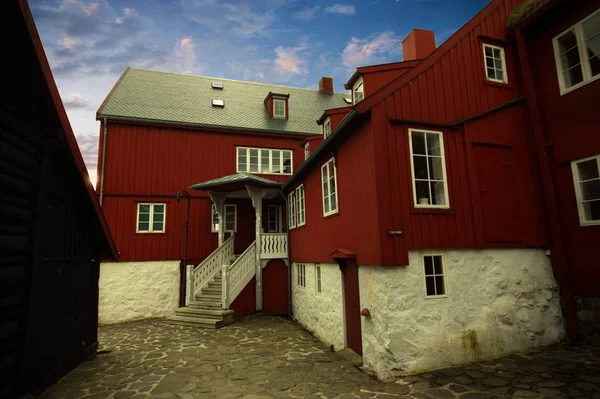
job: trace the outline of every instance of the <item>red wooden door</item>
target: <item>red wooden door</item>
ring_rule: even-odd
[[[343,273],[344,295],[347,346],[362,357],[362,336],[361,327],[360,304],[359,288],[358,267],[353,261],[345,261],[345,264],[342,268]]]
[[[288,315],[288,270],[286,264],[281,260],[271,260],[263,270],[263,312],[269,315],[278,316]]]

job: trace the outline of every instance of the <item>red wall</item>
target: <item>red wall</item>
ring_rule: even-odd
[[[304,160],[303,149],[298,145],[303,138],[205,132],[168,127],[160,127],[113,123],[109,120],[103,209],[121,255],[120,261],[183,259],[184,225],[186,214],[186,202],[175,203],[175,195],[181,189],[185,189],[190,185],[236,172],[236,146],[246,146],[293,150],[293,170],[297,169]],[[193,197],[190,215],[189,258],[200,261],[217,247],[217,233],[211,233],[211,201],[206,192],[188,190]],[[138,202],[167,202],[166,219],[166,232],[161,234],[136,234],[136,215]],[[238,200],[238,230],[236,242],[236,252],[241,253],[254,238],[255,223],[254,212],[250,200]],[[290,176],[262,175],[266,178],[277,181],[285,181]],[[263,213],[266,219],[266,202]]]
[[[597,254],[597,248],[600,241],[600,226],[580,226],[570,161],[590,156],[600,154],[600,125],[598,121],[600,98],[600,79],[561,96],[560,92],[552,42],[553,38],[584,18],[600,8],[600,0],[579,1],[578,8],[564,1],[548,12],[533,25],[526,33],[527,45],[542,117],[543,128],[554,159],[553,171],[561,219],[574,291],[575,295],[600,295],[597,283],[600,279],[600,264]]]

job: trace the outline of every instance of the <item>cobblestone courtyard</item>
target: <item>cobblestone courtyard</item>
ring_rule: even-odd
[[[171,325],[162,320],[142,321],[103,327],[99,329],[100,353],[96,359],[84,363],[43,394],[41,398],[256,398],[279,398],[292,397],[315,398],[456,398],[467,399],[502,398],[579,397],[600,399],[600,348],[559,346],[540,351],[409,377],[387,384],[375,381],[330,350],[298,325],[285,319],[263,316],[255,316],[218,330],[207,330]]]

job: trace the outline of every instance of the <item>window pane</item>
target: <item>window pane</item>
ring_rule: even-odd
[[[430,177],[429,176],[427,168],[427,157],[423,156],[414,156],[413,158],[414,174],[416,179],[427,179]]]
[[[586,45],[590,67],[592,76],[596,76],[596,75],[600,74],[600,33],[590,40],[587,41]]]
[[[583,196],[583,200],[587,200],[600,199],[600,179],[588,181],[581,183],[581,191]]]
[[[437,276],[435,277],[436,295],[445,295],[445,288],[444,283],[443,276]]]
[[[428,181],[416,181],[415,183],[417,195],[418,204],[421,205],[426,205],[430,204],[430,200],[429,183]]]
[[[150,214],[148,213],[140,213],[139,216],[139,221],[142,222],[149,222],[150,218]]]
[[[425,155],[425,134],[423,133],[417,132],[413,132],[411,138],[412,136],[412,146],[413,154],[420,154]]]
[[[434,256],[433,258],[435,274],[442,274],[442,260],[441,256]]]
[[[150,205],[139,205],[139,210],[140,214],[143,213],[149,213],[150,211]]]
[[[577,163],[577,167],[579,176],[579,181],[589,180],[600,177],[599,173],[599,168],[596,159],[592,159]]]
[[[273,150],[272,153],[272,173],[278,174],[281,173],[281,151],[279,150]]]
[[[160,213],[164,213],[164,205],[154,205],[154,214]]]
[[[491,79],[496,79],[496,73],[494,69],[492,68],[487,68],[487,77]]]
[[[443,177],[442,158],[440,157],[428,157],[430,179],[432,180],[436,180],[443,181]]]
[[[583,23],[583,27],[584,33],[586,40],[589,40],[600,34],[600,13],[598,13],[594,16]]]
[[[432,277],[426,277],[426,291],[428,296],[436,295],[436,293],[434,283],[434,278]]]
[[[494,62],[494,66],[496,70],[501,71],[503,70],[502,60],[500,59],[495,59]]]
[[[283,173],[291,173],[292,169],[291,168],[291,152],[289,151],[281,151],[283,152],[282,157],[283,155]]]
[[[565,72],[563,72],[563,77],[566,87],[571,87],[583,81],[583,73],[580,65],[577,66]]]
[[[324,197],[328,197],[329,195],[329,185],[327,181],[323,182],[323,195]]]
[[[494,59],[489,57],[486,57],[486,64],[487,68],[494,68]]]
[[[261,155],[261,173],[268,173],[269,171],[269,150],[263,149],[260,151]]]
[[[138,225],[138,230],[141,231],[148,231],[149,229],[149,223],[147,222],[140,222]]]
[[[333,179],[335,173],[334,168],[334,162],[332,161],[331,160],[328,164],[328,175],[330,179]]]
[[[247,171],[247,158],[246,149],[244,148],[238,148],[237,152],[238,156],[238,170],[241,171]]]
[[[440,136],[436,134],[427,134],[427,151],[428,155],[441,156],[440,141]]]
[[[502,70],[497,70],[496,73],[496,79],[502,81],[504,81],[504,74]]]
[[[153,220],[155,222],[162,222],[164,219],[164,214],[160,213],[154,215]]]
[[[576,66],[580,64],[580,59],[578,49],[579,48],[575,47],[561,55],[561,59],[562,69],[565,70]]]
[[[163,223],[161,222],[154,222],[153,225],[153,230],[155,231],[159,231],[163,230]]]
[[[492,49],[493,51],[493,57],[497,59],[500,59],[501,57],[501,50],[499,49],[494,48]]]
[[[587,221],[591,221],[600,220],[600,201],[590,201],[592,202],[588,202],[584,203],[584,208],[585,218]]]
[[[488,57],[492,57],[493,55],[492,48],[487,46],[484,46],[485,51],[485,55]]]
[[[258,172],[258,157],[259,153],[258,149],[250,149],[250,163],[249,161],[250,166],[249,171],[252,172]]]
[[[427,275],[432,275],[433,273],[433,257],[431,256],[426,256],[424,257],[425,273]]]
[[[433,205],[446,205],[445,194],[444,183],[442,182],[431,182],[431,186],[432,202]]]
[[[568,31],[570,32],[565,33],[562,37],[558,38],[559,50],[561,54],[577,46],[577,40],[575,35],[573,31]]]
[[[330,208],[332,211],[337,210],[336,198],[336,194],[334,193],[332,193],[330,197]]]
[[[329,191],[331,194],[335,194],[336,190],[335,179],[333,178],[332,177],[329,181]]]

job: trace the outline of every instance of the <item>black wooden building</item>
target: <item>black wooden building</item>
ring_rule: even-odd
[[[99,263],[103,258],[116,260],[117,252],[95,195],[54,81],[27,3],[23,0],[4,0],[0,6],[0,23],[4,32],[0,70],[0,397],[17,397],[25,393],[37,394],[56,381],[85,358],[95,353],[97,346],[97,323]]]

